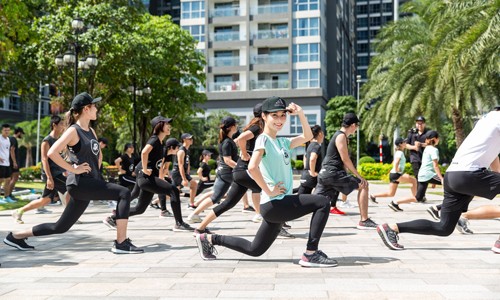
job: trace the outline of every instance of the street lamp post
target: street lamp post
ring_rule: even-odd
[[[361,75],[357,75],[356,77],[357,93],[357,103],[356,114],[359,118],[359,104],[360,96],[359,92],[361,80]],[[358,126],[357,135],[357,141],[356,160],[356,166],[360,165],[359,164],[360,154],[360,137],[359,128]]]
[[[79,54],[81,54],[82,46],[78,39],[79,35],[85,32],[85,26],[83,22],[80,18],[76,17],[76,18],[72,20],[71,25],[75,35],[75,42],[70,43],[72,50],[69,50],[62,54],[57,55],[55,59],[55,63],[61,74],[63,66],[72,66],[74,70],[73,93],[74,98],[78,92],[78,70],[79,68],[83,70],[89,69],[93,69],[97,66],[98,62],[97,57],[93,54],[79,60]]]
[[[151,88],[147,85],[143,88],[138,88],[137,85],[135,78],[133,81],[133,85],[129,86],[127,90],[131,93],[132,93],[133,101],[133,144],[135,149],[137,148],[136,145],[137,138],[136,134],[136,118],[137,110],[136,112],[137,107],[136,103],[137,99],[137,96],[150,95],[152,92]]]

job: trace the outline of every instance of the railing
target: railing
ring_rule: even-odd
[[[217,57],[213,59],[213,66],[217,67],[232,66],[239,66],[240,64],[240,58],[237,56],[233,56],[235,57]]]
[[[274,14],[287,13],[289,8],[288,9],[288,4],[284,3],[278,3],[280,4],[263,5],[253,9],[252,12],[254,15],[259,14]]]
[[[238,41],[243,40],[243,38],[238,31],[234,32],[224,32],[214,33],[213,37],[213,41],[217,42],[230,41]]]
[[[251,83],[251,89],[254,90],[259,90],[278,89],[285,89],[289,88],[289,80],[258,80],[256,81],[252,80]]]
[[[211,14],[212,17],[223,17],[240,16],[240,8],[238,7],[226,7],[224,8],[218,8],[213,10]]]
[[[228,81],[226,82],[213,82],[209,84],[209,91],[212,92],[221,92],[232,91],[236,91],[240,90],[240,82],[238,81]]]
[[[254,39],[278,39],[289,38],[288,30],[284,29],[282,30],[261,30],[257,31],[257,35],[255,37],[254,35]]]
[[[287,64],[289,60],[289,55],[270,55],[266,54],[264,55],[257,55],[253,57],[253,63],[256,64]]]

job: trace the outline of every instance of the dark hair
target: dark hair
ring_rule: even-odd
[[[260,130],[259,132],[262,133],[262,132],[264,128],[264,122],[261,116],[261,114],[259,117],[255,117],[243,128],[243,132],[247,130],[251,127],[255,125],[259,126]]]
[[[439,135],[437,131],[434,131],[432,130],[428,132],[426,136],[426,144],[434,146],[436,145],[436,139],[440,138],[439,137]]]
[[[20,127],[17,127],[14,132],[15,134],[20,133],[24,134],[24,130]]]
[[[54,129],[54,125],[58,125],[62,120],[62,118],[60,116],[56,115],[52,115],[50,121],[50,130],[53,130]]]
[[[315,140],[322,131],[322,129],[320,125],[315,125],[311,127],[311,130],[313,134],[313,137]]]
[[[157,122],[159,123],[153,128],[152,133],[154,135],[158,135],[163,131],[163,127],[165,124],[165,122],[163,121],[159,121],[161,122]]]
[[[10,128],[10,125],[6,123],[2,125],[2,128]]]
[[[233,126],[229,126],[229,128],[226,128],[224,124],[220,124],[219,129],[220,127],[219,134],[219,143],[221,143],[226,137],[227,139],[230,129]]]
[[[134,145],[131,143],[126,143],[124,147],[124,150],[122,151],[126,152],[129,148],[134,148]]]
[[[82,112],[84,107],[81,107],[77,109],[74,109],[72,106],[69,111],[68,122],[68,127],[73,126],[71,125],[75,124]]]

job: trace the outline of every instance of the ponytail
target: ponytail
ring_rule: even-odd
[[[219,133],[219,143],[220,143],[229,136],[228,135],[228,134],[230,130],[229,128],[232,127],[226,128],[222,123],[219,128],[220,128]]]

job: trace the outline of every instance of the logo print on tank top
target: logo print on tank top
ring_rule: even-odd
[[[91,149],[92,153],[97,156],[99,154],[100,148],[99,144],[95,139],[91,139],[90,141]]]
[[[161,167],[162,159],[161,159],[157,161],[156,164],[156,168],[159,170]]]
[[[132,172],[134,171],[134,166],[132,163],[129,167],[129,171]]]

